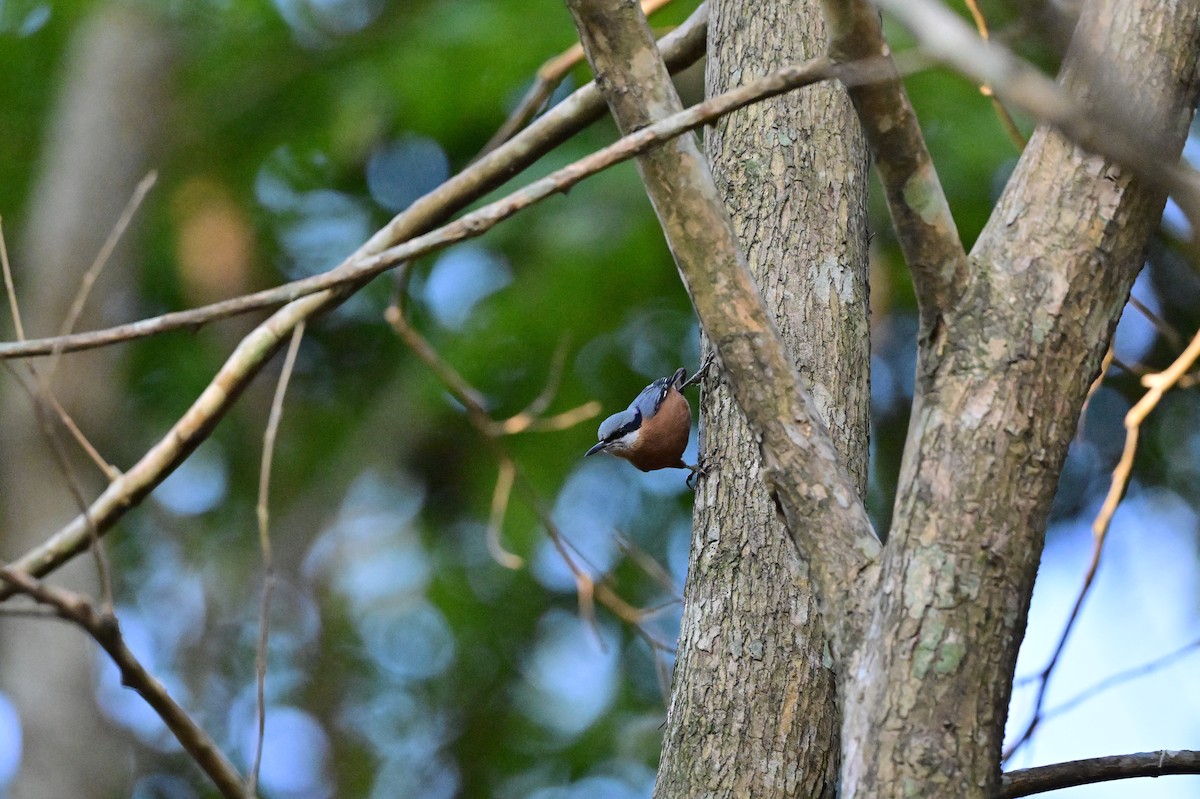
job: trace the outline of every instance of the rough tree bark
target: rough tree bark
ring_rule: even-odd
[[[999,784],[999,757],[1016,656],[1024,626],[1051,500],[1083,403],[1163,208],[1165,196],[1099,156],[1085,154],[1048,129],[1037,130],[971,255],[971,272],[958,302],[939,309],[942,321],[922,343],[914,404],[876,610],[863,646],[846,671],[843,796],[901,796],[915,787],[918,796],[994,797]],[[1144,129],[1161,133],[1164,159],[1178,158],[1196,100],[1200,3],[1151,0],[1098,0],[1087,6],[1064,66],[1063,83],[1101,112],[1118,98],[1138,104]],[[1097,90],[1096,64],[1108,65],[1119,79],[1120,95]]]
[[[691,552],[672,696],[656,790],[657,797],[832,797],[836,789],[840,716],[811,582],[761,479],[758,447],[728,388],[718,385],[702,401],[702,449],[715,477],[700,482],[696,495]],[[762,295],[861,496],[865,495],[867,469],[869,337],[867,303],[866,150],[855,114],[841,86],[825,83],[738,111],[707,131],[706,144],[712,169]],[[706,93],[714,95],[781,67],[821,55],[826,49],[825,25],[815,0],[770,0],[748,8],[737,0],[711,2]]]

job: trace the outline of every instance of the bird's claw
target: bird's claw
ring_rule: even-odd
[[[692,377],[685,381],[680,388],[680,390],[687,387],[698,384],[706,375],[715,361],[716,355],[715,351],[710,351],[706,357],[703,363]]]
[[[707,465],[703,459],[699,459],[696,465],[686,465],[690,472],[685,481],[688,488],[695,490],[697,486],[698,477],[703,477],[708,475]]]

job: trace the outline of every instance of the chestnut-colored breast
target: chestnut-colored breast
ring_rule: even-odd
[[[643,420],[635,447],[625,456],[634,466],[643,471],[674,467],[687,468],[682,459],[682,454],[687,445],[691,422],[691,412],[689,402],[672,386],[653,417]]]

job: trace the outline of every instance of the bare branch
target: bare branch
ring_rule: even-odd
[[[1170,346],[1175,349],[1182,349],[1184,345],[1184,338],[1179,330],[1149,308],[1135,296],[1131,294],[1129,298],[1129,304],[1143,315],[1167,341]]]
[[[488,549],[495,561],[506,568],[519,569],[524,563],[522,558],[504,549],[501,539],[504,519],[509,502],[515,474],[515,469],[512,461],[502,460],[500,464],[496,484],[494,489],[486,538]]]
[[[92,263],[81,278],[78,291],[59,330],[59,337],[66,336],[73,331],[96,281],[108,262],[120,239],[128,227],[141,204],[157,180],[157,172],[151,170],[138,184],[97,255]],[[46,369],[46,378],[48,382],[55,372],[58,361],[56,352]]]
[[[110,482],[120,476],[120,470],[111,464],[106,459],[91,442],[54,394],[47,386],[44,392],[43,398],[78,445]]]
[[[1184,658],[1200,650],[1200,637],[1174,650],[1137,666],[1115,673],[1086,688],[1067,700],[1042,713],[1042,721],[1062,714],[1077,707],[1099,694],[1118,686],[1163,669]]]
[[[1126,415],[1124,423],[1126,428],[1126,440],[1122,455],[1114,472],[1110,489],[1093,525],[1094,536],[1101,542],[1108,529],[1112,516],[1129,480],[1141,425],[1149,414],[1156,408],[1166,391],[1170,390],[1187,372],[1200,356],[1200,332],[1198,332],[1187,347],[1166,370],[1156,374],[1149,374],[1142,377],[1141,382],[1148,390]]]
[[[1023,150],[1027,143],[1026,139],[1020,131],[1010,113],[987,83],[982,83],[980,87],[980,93],[989,98],[997,115],[1010,138],[1016,147],[1018,151]],[[965,0],[966,5],[974,20],[979,36],[985,40],[990,40],[990,33],[986,19],[976,0]]]
[[[408,348],[436,374],[450,393],[465,407],[469,419],[491,450],[500,466],[487,533],[489,549],[500,564],[512,568],[520,567],[520,558],[500,548],[499,539],[500,527],[513,485],[518,488],[547,531],[547,536],[575,580],[581,618],[590,625],[595,625],[594,604],[597,600],[623,621],[631,625],[656,652],[668,648],[643,627],[649,612],[631,605],[604,582],[596,582],[578,563],[570,550],[578,551],[561,531],[536,490],[508,451],[503,441],[504,431],[489,415],[479,392],[445,361],[403,314],[397,296],[386,312],[386,319]]]
[[[592,83],[572,94],[508,142],[419,199],[378,231],[353,255],[329,273],[194,309],[180,311],[102,330],[80,333],[58,339],[37,339],[22,343],[0,343],[0,358],[24,357],[94,348],[178,329],[195,329],[211,321],[295,301],[300,297],[343,283],[344,270],[368,256],[431,229],[497,187],[604,114],[603,98]],[[702,3],[686,22],[661,41],[663,55],[674,71],[689,66],[704,53],[707,7]]]
[[[1011,799],[1081,785],[1113,780],[1171,775],[1200,774],[1200,751],[1161,751],[1108,756],[1062,763],[1008,772],[1002,776],[1001,787],[995,799]]]
[[[44,583],[23,572],[0,565],[0,578],[14,590],[26,594],[39,603],[53,608],[60,617],[76,624],[87,632],[109,655],[120,671],[122,684],[138,692],[154,710],[197,764],[227,799],[246,799],[246,793],[240,776],[213,741],[169,694],[161,683],[148,673],[126,645],[115,614],[98,611],[82,596]]]
[[[558,390],[568,349],[568,340],[564,337],[556,349],[551,361],[550,371],[542,390],[524,409],[494,426],[497,434],[511,435],[523,432],[549,432],[567,429],[599,414],[602,405],[593,400],[577,407],[550,417],[545,417],[544,413]]]
[[[979,37],[964,21],[936,0],[877,0],[879,6],[896,16],[918,40],[924,52],[974,80],[991,86],[998,95],[1054,128],[1083,149],[1111,159],[1133,170],[1141,177],[1171,194],[1189,219],[1193,230],[1200,230],[1200,174],[1175,158],[1162,157],[1174,147],[1166,144],[1167,133],[1149,120],[1147,108],[1137,119],[1119,115],[1118,102],[1103,115],[1085,108],[1075,96],[1003,47]],[[1127,101],[1138,96],[1125,87],[1119,96]]]
[[[480,158],[512,138],[547,103],[554,91],[574,67],[584,60],[582,46],[577,42],[566,50],[546,61],[537,71],[533,85],[528,90],[506,120],[482,149],[476,158]],[[641,0],[642,11],[648,16],[669,4],[672,0]]]
[[[15,287],[2,226],[2,218],[0,218],[0,266],[3,270],[3,278],[15,331],[18,341],[25,341],[25,335],[15,291]]]
[[[247,792],[253,796],[257,790],[265,733],[265,680],[266,676],[270,599],[274,583],[274,576],[269,526],[269,504],[271,468],[278,429],[281,423],[284,400],[306,324],[301,322],[294,328],[277,384],[264,434],[263,452],[260,470],[259,489],[256,511],[260,544],[263,561],[264,580],[261,598],[258,641],[256,653],[256,697],[257,735],[253,764],[247,779]]]
[[[823,5],[831,30],[830,55],[840,61],[853,61],[872,57],[885,59],[891,73],[882,81],[848,85],[848,90],[865,132],[887,199],[891,218],[912,277],[924,325],[933,326],[933,314],[949,312],[967,283],[968,263],[958,232],[914,111],[891,60],[890,51],[883,38],[879,14],[867,0],[824,0]]]

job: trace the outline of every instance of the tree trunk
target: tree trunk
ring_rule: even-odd
[[[881,590],[863,645],[845,672],[842,796],[850,797],[948,796],[991,799],[998,790],[1000,751],[1018,646],[1021,641],[1050,505],[1083,402],[1162,212],[1165,194],[1102,158],[1084,153],[1044,127],[1031,140],[971,256],[971,273],[960,299],[940,311],[940,323],[922,343],[916,391],[892,528],[883,556]],[[1087,6],[1064,66],[1063,83],[1095,108],[1110,111],[1123,102],[1140,110],[1139,128],[1161,137],[1165,164],[1178,157],[1196,100],[1200,3],[1099,0]],[[1120,78],[1107,84],[1101,66]]]
[[[834,685],[811,584],[761,479],[758,447],[729,391],[723,386],[705,396],[702,406],[703,451],[714,477],[701,482],[696,496],[691,553],[671,704],[655,796],[660,797],[832,797],[836,791],[839,725]],[[710,163],[759,288],[859,491],[865,497],[869,408],[866,214],[867,152],[853,111],[841,86],[826,83],[743,109],[714,125],[706,140]],[[711,2],[706,90],[710,96],[824,52],[827,36],[817,1],[774,0],[749,6],[739,0]]]

